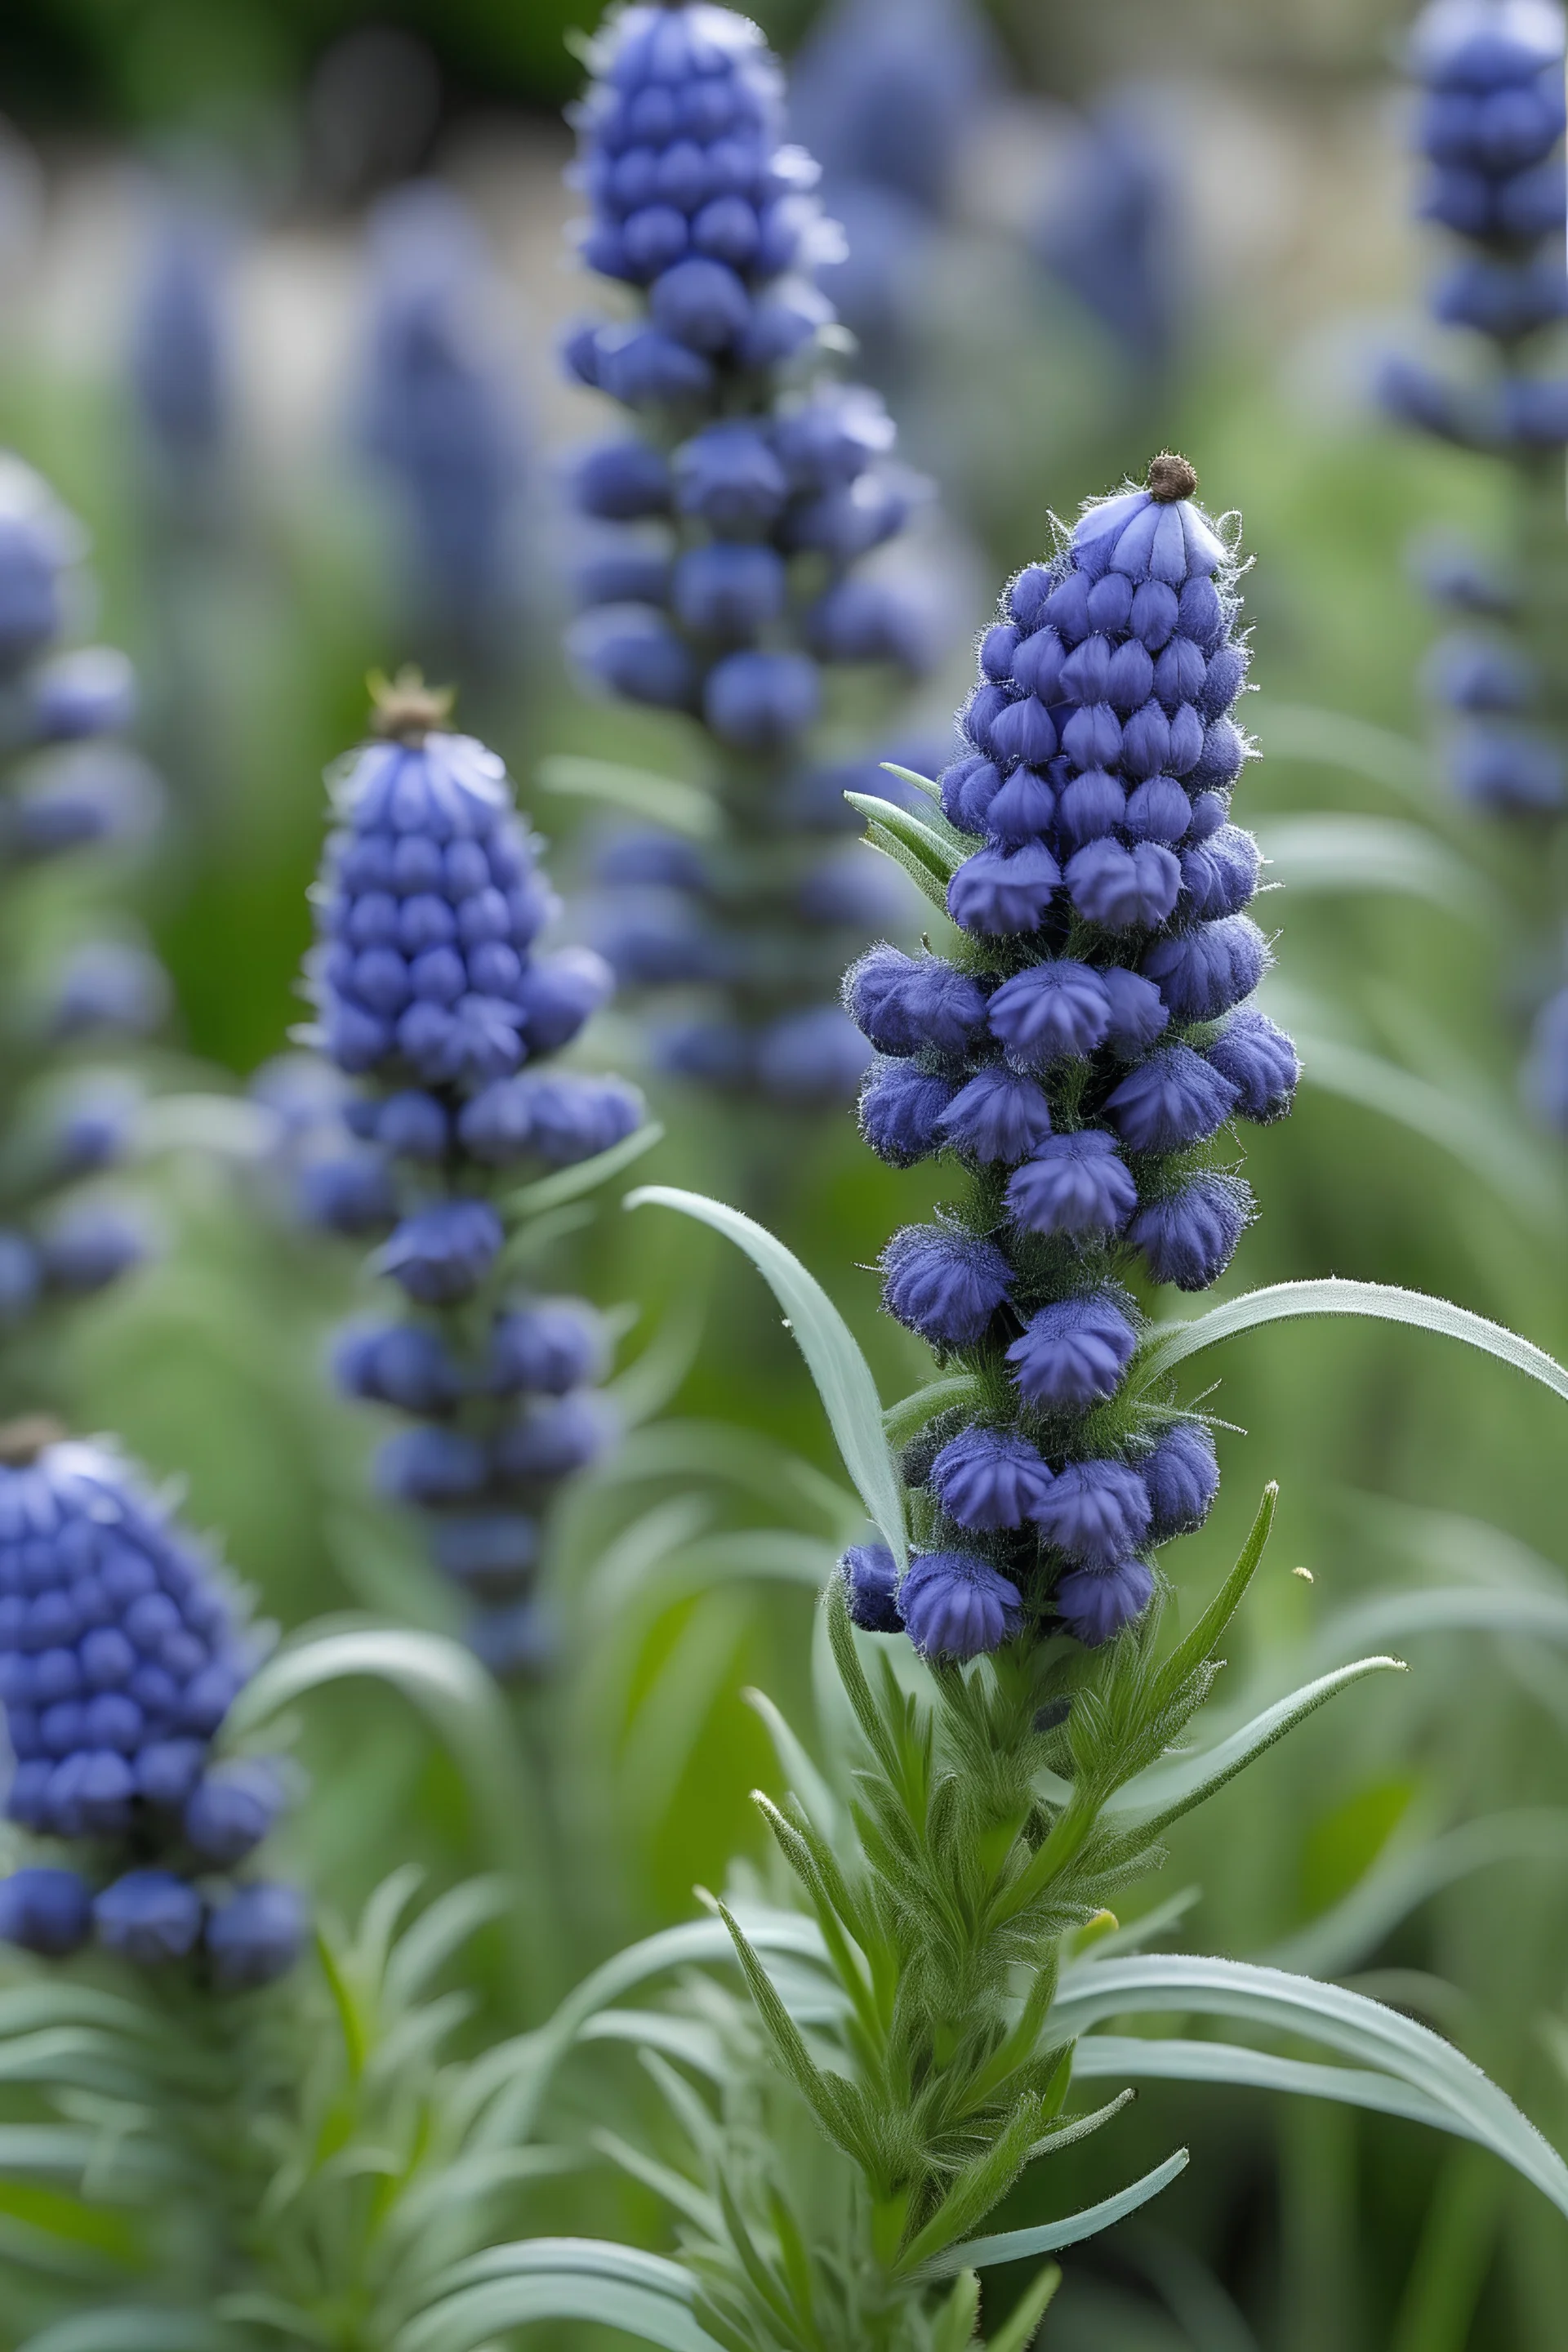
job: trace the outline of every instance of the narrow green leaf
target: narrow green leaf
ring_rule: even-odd
[[[593,2322],[661,2347],[663,2352],[719,2352],[713,2339],[701,2328],[689,2309],[671,2297],[610,2277],[596,2277],[575,2272],[544,2272],[496,2279],[461,2290],[421,2315],[395,2338],[390,2352],[479,2352],[512,2329],[543,2321],[577,2320]]]
[[[961,1373],[942,1377],[887,1409],[882,1418],[889,1445],[900,1448],[938,1414],[952,1407],[967,1404],[977,1397],[979,1384],[973,1374]]]
[[[536,1985],[555,1979],[557,1925],[529,1890],[538,1885],[537,1802],[506,1706],[492,1680],[468,1648],[439,1634],[363,1622],[314,1634],[309,1626],[281,1646],[241,1689],[224,1721],[224,1741],[240,1742],[302,1696],[333,1682],[360,1675],[380,1680],[399,1690],[422,1709],[462,1770],[490,1851],[505,1865],[513,1895],[510,1919],[516,1961]]]
[[[1561,1198],[1552,1157],[1515,1117],[1481,1087],[1452,1080],[1440,1084],[1367,1050],[1312,1031],[1284,1015],[1301,1055],[1304,1082],[1394,1121],[1440,1149],[1496,1193],[1500,1200],[1543,1232],[1557,1233],[1562,1223]]]
[[[705,1197],[663,1186],[644,1187],[627,1197],[626,1208],[660,1204],[713,1227],[746,1252],[782,1305],[818,1391],[848,1475],[901,1568],[908,1558],[902,1486],[883,1432],[880,1402],[869,1367],[843,1318],[813,1276],[769,1233],[742,1213]]]
[[[553,795],[601,802],[626,811],[696,841],[717,839],[721,830],[721,813],[711,794],[688,782],[596,758],[558,753],[542,761],[535,772],[539,787]]]
[[[1030,2159],[1058,2154],[1103,2128],[1119,2115],[1137,2095],[1128,2087],[1098,2109],[1058,2122],[1029,2149]]]
[[[1473,863],[1458,855],[1425,825],[1359,814],[1328,813],[1276,816],[1255,828],[1272,875],[1294,891],[1384,892],[1414,897],[1482,929],[1494,928],[1503,916],[1498,893]]]
[[[142,2305],[84,2312],[53,2324],[24,2339],[17,2352],[233,2352],[235,2338],[211,2319],[195,2313],[154,2310]]]
[[[839,1834],[840,1811],[837,1799],[787,1720],[768,1695],[754,1687],[747,1687],[740,1696],[761,1719],[769,1735],[787,1787],[793,1790],[831,1843]]]
[[[1058,2266],[1050,2263],[1041,2270],[998,2330],[985,2338],[985,2352],[1028,2352],[1048,2307],[1061,2284],[1062,2273]]]
[[[663,1139],[666,1130],[660,1123],[651,1120],[606,1150],[527,1185],[506,1197],[500,1204],[503,1213],[511,1218],[528,1218],[568,1202],[610,1181],[644,1156]]]
[[[1137,1366],[1140,1383],[1148,1385],[1184,1360],[1219,1341],[1272,1322],[1331,1315],[1359,1316],[1409,1326],[1461,1341],[1521,1371],[1568,1402],[1568,1370],[1524,1338],[1444,1299],[1394,1286],[1328,1276],[1277,1285],[1230,1299],[1189,1322],[1157,1327]]]
[[[929,800],[941,806],[942,790],[940,781],[927,777],[909,768],[891,761],[883,761],[879,763],[883,772],[888,772],[904,781],[921,793]]]
[[[696,2282],[681,2264],[611,2242],[542,2237],[494,2246],[453,2266],[434,2283],[431,2302],[394,2336],[386,2352],[475,2352],[511,2327],[551,2317],[596,2320],[664,2347],[664,2352],[712,2352],[711,2341],[692,2317]]]
[[[1242,1599],[1259,1563],[1270,1532],[1278,1499],[1278,1486],[1271,1483],[1267,1488],[1237,1561],[1219,1591],[1159,1671],[1156,1686],[1161,1706],[1167,1704],[1196,1668],[1209,1660]]]
[[[1143,1814],[1143,1808],[1152,1803],[1155,1810],[1139,1822],[1152,1837],[1203,1802],[1333,1696],[1370,1674],[1385,1670],[1403,1671],[1403,1661],[1379,1655],[1342,1667],[1303,1687],[1265,1711],[1212,1749],[1172,1766],[1156,1768],[1127,1783],[1109,1801],[1108,1812]]]
[[[1109,2228],[1152,2200],[1174,2179],[1189,2162],[1189,2152],[1184,2147],[1135,2183],[1094,2206],[1054,2222],[1004,2232],[950,2248],[927,2268],[926,2276],[942,2278],[964,2266],[982,2268],[1051,2252],[1080,2242]]]
[[[1028,2158],[1043,2116],[1039,2098],[1027,2094],[1017,2103],[993,2145],[973,2159],[955,2175],[941,2205],[898,2255],[895,2274],[906,2277],[920,2273],[963,2233],[973,2228],[1003,2198]]]
[[[1320,1977],[1341,1976],[1360,1966],[1398,1924],[1437,1892],[1491,1864],[1531,1863],[1556,1866],[1557,1875],[1568,1855],[1568,1811],[1538,1807],[1493,1815],[1467,1822],[1411,1848],[1380,1856],[1345,1897],[1268,1953],[1268,1964]]]
[[[1412,804],[1428,824],[1445,821],[1444,796],[1436,788],[1432,758],[1425,747],[1389,730],[1335,710],[1262,699],[1249,712],[1266,756],[1338,769],[1381,784]]]
[[[1185,1955],[1152,1955],[1079,1964],[1066,1973],[1049,2030],[1078,2035],[1102,2019],[1142,2013],[1200,2013],[1243,2019],[1306,2038],[1385,2072],[1440,2105],[1450,2119],[1447,2127],[1489,2147],[1531,2181],[1563,2212],[1568,2215],[1568,2167],[1506,2095],[1467,2058],[1425,2026],[1347,1989],[1250,1963]]]
[[[849,2084],[844,2077],[829,2074],[817,2067],[793,2017],[742,1929],[722,1902],[716,1902],[717,1912],[730,1931],[748,1989],[782,2065],[807,2102],[828,2137],[866,2166],[868,2153],[849,2108]]]
[[[961,833],[938,811],[921,816],[880,797],[851,792],[845,793],[846,801],[869,822],[894,837],[929,866],[930,871],[946,885],[957,868],[976,851],[977,842]]]
[[[1074,2045],[1074,2076],[1079,2080],[1134,2078],[1211,2083],[1320,2097],[1398,2116],[1468,2137],[1444,2106],[1385,2073],[1289,2059],[1222,2042],[1090,2034]]]
[[[870,822],[864,838],[867,845],[888,857],[913,882],[938,913],[946,915],[946,885],[940,875],[920,853],[878,823]]]
[[[391,2001],[400,2005],[416,2000],[447,1958],[481,1927],[501,1916],[510,1898],[505,1882],[494,1876],[464,1882],[433,1902],[396,1944],[385,1970],[385,1988]]]
[[[965,2271],[959,2273],[951,2291],[938,2313],[932,2328],[931,2352],[967,2352],[975,2336],[980,2307],[980,2284],[977,2273]]]

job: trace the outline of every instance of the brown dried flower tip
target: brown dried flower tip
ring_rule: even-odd
[[[1146,487],[1151,496],[1157,503],[1173,503],[1190,498],[1196,489],[1198,478],[1194,468],[1188,460],[1175,453],[1165,451],[1156,456],[1149,466]]]
[[[417,668],[405,665],[391,681],[380,673],[373,673],[368,682],[372,701],[371,730],[376,736],[417,747],[429,732],[444,728],[450,718],[456,690],[429,688]]]
[[[0,1465],[24,1468],[49,1447],[63,1441],[68,1434],[65,1425],[52,1415],[40,1412],[23,1415],[0,1423]]]

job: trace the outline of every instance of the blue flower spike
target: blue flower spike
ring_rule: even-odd
[[[1258,877],[1257,845],[1231,820],[1231,800],[1249,748],[1232,714],[1247,667],[1232,548],[1194,501],[1194,469],[1169,452],[1153,460],[1146,484],[1090,505],[1056,556],[1018,574],[981,650],[981,679],[960,722],[968,748],[940,779],[947,818],[974,846],[954,871],[948,901],[959,935],[947,953],[872,947],[847,975],[844,1001],[877,1055],[861,1098],[865,1139],[894,1166],[935,1157],[954,1165],[966,1188],[931,1223],[897,1233],[883,1255],[885,1307],[973,1381],[976,1403],[942,1412],[905,1454],[916,1519],[913,1561],[900,1583],[875,1548],[847,1554],[844,1572],[852,1617],[866,1631],[902,1629],[932,1659],[963,1660],[1056,1622],[1089,1645],[1103,1643],[1142,1613],[1155,1591],[1152,1548],[1203,1524],[1218,1475],[1208,1429],[1160,1399],[1127,1392],[1143,1322],[1132,1285],[1205,1289],[1225,1272],[1252,1212],[1247,1186],[1223,1160],[1234,1120],[1270,1121],[1288,1110],[1299,1069],[1290,1042],[1249,999],[1269,960],[1266,938],[1245,910]]]
[[[234,1875],[267,1836],[281,1811],[285,1788],[267,1758],[215,1758],[214,1744],[232,1704],[255,1668],[257,1651],[235,1601],[210,1559],[117,1455],[101,1444],[71,1442],[45,1416],[33,1416],[0,1426],[0,1708],[14,1765],[5,1811],[24,1831],[79,1851],[74,1865],[26,1863],[0,1881],[0,1939],[49,1959],[64,1958],[92,1939],[137,1967],[163,1969],[186,1960],[200,1970],[204,1933],[258,1892]],[[291,1968],[308,1934],[303,1901],[290,1887],[291,1932],[278,1931],[244,1970],[215,1969],[219,1982],[258,1986]]]
[[[373,740],[344,764],[316,899],[318,941],[307,971],[319,1020],[307,1038],[325,1049],[346,1090],[334,1113],[349,1135],[311,1166],[323,1222],[381,1242],[372,1265],[401,1296],[402,1316],[352,1327],[336,1342],[332,1372],[343,1391],[408,1417],[376,1456],[374,1481],[382,1494],[426,1516],[434,1559],[468,1602],[473,1646],[499,1673],[537,1673],[551,1654],[550,1625],[537,1597],[547,1511],[562,1486],[614,1444],[614,1414],[597,1389],[609,1367],[604,1330],[587,1305],[523,1292],[508,1265],[508,1198],[520,1175],[581,1167],[626,1141],[645,1121],[641,1096],[619,1078],[553,1065],[613,992],[613,973],[591,949],[542,943],[559,908],[499,757],[447,726],[451,697],[427,689],[413,672],[377,685]],[[217,1834],[254,1802],[231,1791]]]
[[[584,542],[569,651],[593,691],[682,714],[706,734],[723,805],[723,836],[701,846],[620,827],[603,842],[586,929],[624,985],[671,1008],[651,1041],[656,1066],[700,1085],[795,1108],[852,1101],[868,1060],[864,1043],[831,996],[847,957],[899,913],[901,883],[871,859],[842,853],[844,782],[882,789],[877,762],[838,782],[814,761],[810,741],[846,671],[918,676],[933,658],[929,593],[892,555],[926,490],[893,460],[894,427],[877,394],[833,376],[841,331],[817,278],[843,255],[839,228],[822,215],[816,162],[786,138],[784,75],[754,24],[705,0],[613,8],[590,51],[591,83],[576,112],[582,264],[626,290],[615,320],[588,319],[567,339],[566,370],[622,406],[631,430],[582,452],[568,481]]]

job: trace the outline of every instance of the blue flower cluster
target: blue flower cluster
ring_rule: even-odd
[[[1568,311],[1568,182],[1564,166],[1563,14],[1556,0],[1436,0],[1418,21],[1411,42],[1411,68],[1422,89],[1416,134],[1425,169],[1419,210],[1461,242],[1462,251],[1432,289],[1436,320],[1485,339],[1494,361],[1482,378],[1457,383],[1402,359],[1384,368],[1383,395],[1393,415],[1435,436],[1511,458],[1521,478],[1521,509],[1559,513],[1561,454],[1568,440],[1568,377],[1561,373],[1560,333]],[[1446,772],[1463,802],[1495,815],[1536,827],[1568,812],[1567,709],[1556,680],[1556,596],[1544,573],[1561,556],[1523,545],[1517,580],[1503,580],[1462,548],[1446,548],[1421,567],[1425,587],[1449,624],[1426,657],[1424,686],[1444,719]],[[1522,1075],[1526,1097],[1543,1123],[1568,1134],[1568,987],[1558,988],[1539,1008]]]
[[[86,1057],[152,1033],[166,1015],[169,993],[164,971],[142,947],[103,937],[77,943],[40,980],[12,966],[5,978],[17,1011],[10,1069],[20,1096],[7,1106],[7,1124],[16,1140],[0,1183],[0,1322],[16,1322],[46,1298],[76,1296],[103,1287],[144,1257],[149,1241],[140,1218],[115,1198],[77,1189],[123,1161],[133,1149],[136,1097],[124,1076],[90,1070]],[[157,814],[158,785],[142,761],[114,738],[135,715],[135,679],[126,656],[107,646],[71,646],[82,534],[39,477],[16,458],[0,455],[0,887],[17,888],[40,864],[142,835]],[[6,926],[15,955],[19,925]]]
[[[1555,0],[1435,0],[1416,24],[1410,46],[1410,68],[1423,92],[1415,133],[1424,169],[1419,211],[1462,242],[1465,249],[1434,284],[1430,307],[1438,324],[1469,330],[1491,344],[1496,363],[1481,380],[1458,381],[1404,356],[1386,363],[1380,386],[1385,408],[1401,421],[1462,446],[1518,453],[1558,450],[1568,441],[1568,377],[1542,372],[1536,354],[1568,312],[1568,271],[1564,266],[1563,16]]]
[[[874,1547],[850,1555],[846,1568],[857,1622],[885,1631],[901,1624],[922,1652],[968,1657],[1052,1613],[1084,1643],[1100,1643],[1142,1612],[1154,1589],[1151,1548],[1203,1522],[1218,1482],[1212,1441],[1203,1423],[1121,1394],[1142,1334],[1131,1275],[1198,1291],[1225,1271],[1252,1210],[1246,1183],[1213,1160],[1214,1139],[1236,1117],[1268,1122],[1289,1109],[1299,1070],[1290,1041],[1247,1000],[1269,961],[1266,938],[1245,910],[1258,883],[1258,850],[1228,814],[1247,746],[1230,714],[1247,667],[1229,554],[1192,497],[1196,477],[1184,459],[1159,457],[1147,485],[1089,507],[1057,560],[1021,572],[980,649],[981,681],[961,721],[971,748],[940,780],[954,865],[946,901],[963,943],[951,956],[874,947],[847,975],[846,1001],[879,1055],[862,1094],[862,1129],[875,1151],[898,1166],[952,1152],[969,1178],[967,1196],[932,1223],[898,1233],[883,1259],[888,1310],[973,1376],[976,1404],[942,1414],[908,1450],[921,1545],[896,1591],[890,1557]]]
[[[1113,341],[1140,399],[1156,397],[1175,357],[1184,304],[1174,174],[1153,126],[1131,101],[1110,101],[1087,117],[1058,184],[1035,222],[1030,243],[1042,267],[1068,289]]]
[[[233,1876],[268,1835],[282,1806],[283,1783],[267,1758],[214,1759],[213,1741],[256,1661],[235,1601],[209,1559],[114,1455],[100,1445],[64,1442],[51,1425],[33,1421],[0,1429],[0,1707],[14,1763],[5,1806],[9,1818],[37,1835],[89,1849],[82,1865],[27,1864],[0,1881],[0,1938],[53,1958],[69,1955],[90,1938],[144,1967],[191,1958],[225,1988],[251,1988],[283,1973],[298,1957],[307,1930],[303,1904],[293,1886]]]
[[[416,1424],[387,1441],[379,1458],[378,1480],[388,1496],[431,1514],[437,1562],[475,1601],[474,1646],[499,1671],[521,1671],[543,1662],[548,1630],[531,1593],[541,1554],[540,1517],[560,1483],[600,1455],[614,1433],[607,1402],[595,1391],[608,1354],[596,1317],[580,1302],[516,1295],[506,1262],[507,1223],[494,1195],[522,1168],[542,1172],[586,1162],[624,1140],[643,1122],[641,1097],[620,1078],[545,1067],[611,993],[612,975],[598,955],[577,946],[540,953],[538,935],[556,909],[500,759],[474,740],[441,730],[446,700],[404,680],[383,695],[375,720],[381,738],[353,756],[340,779],[317,903],[319,941],[309,965],[320,1027],[309,1034],[342,1073],[368,1082],[342,1106],[353,1144],[307,1163],[321,1222],[386,1237],[374,1263],[408,1302],[403,1319],[355,1328],[342,1340],[335,1369],[345,1391],[406,1413]]]
[[[408,600],[416,621],[458,648],[485,650],[506,626],[517,602],[512,537],[523,469],[521,436],[496,339],[489,269],[477,226],[455,196],[432,183],[401,190],[380,204],[372,220],[372,309],[358,431],[364,452],[393,488],[403,509]]]
[[[988,97],[1004,78],[994,37],[978,0],[836,0],[816,17],[791,65],[791,126],[823,166],[825,198],[845,228],[847,250],[822,274],[836,306],[862,342],[886,345],[908,328],[927,292],[923,278],[935,230],[947,208],[961,148],[973,134]]]
[[[716,853],[652,877],[661,900],[607,891],[595,939],[629,984],[700,987],[721,1009],[675,1032],[663,1058],[687,1075],[806,1102],[851,1093],[865,1059],[826,992],[836,940],[825,957],[816,904],[826,895],[853,924],[855,887],[797,813],[803,745],[824,704],[824,666],[924,667],[931,650],[918,599],[864,560],[901,533],[923,488],[890,462],[894,427],[875,394],[822,377],[835,317],[816,275],[840,243],[813,193],[816,165],[784,139],[783,76],[754,26],[724,8],[683,5],[622,7],[594,48],[592,86],[578,112],[580,181],[592,208],[581,251],[589,268],[637,291],[633,318],[581,326],[566,349],[570,371],[636,412],[641,431],[587,449],[571,478],[574,505],[601,530],[578,583],[583,610],[570,641],[579,667],[602,690],[701,719],[721,754],[727,839]]]
[[[228,435],[232,397],[230,333],[226,307],[226,252],[211,218],[192,208],[168,205],[154,225],[137,290],[128,355],[131,390],[147,455],[173,483],[213,467]]]

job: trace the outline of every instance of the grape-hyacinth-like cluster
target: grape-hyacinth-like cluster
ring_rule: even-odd
[[[548,1628],[532,1593],[542,1554],[542,1516],[563,1482],[600,1456],[613,1435],[612,1413],[596,1387],[607,1365],[606,1337],[585,1304],[522,1290],[510,1270],[507,1199],[521,1171],[541,1175],[589,1161],[629,1138],[643,1121],[641,1097],[621,1079],[549,1066],[611,992],[612,975],[598,955],[578,946],[541,953],[536,941],[556,909],[500,760],[475,740],[442,730],[446,699],[405,681],[383,693],[375,721],[380,736],[349,761],[334,789],[335,820],[316,898],[319,940],[309,971],[320,1025],[307,1036],[361,1087],[344,1106],[353,1150],[315,1162],[321,1221],[387,1236],[374,1265],[404,1294],[403,1316],[351,1329],[337,1348],[336,1374],[348,1393],[395,1407],[411,1424],[382,1447],[377,1476],[385,1494],[428,1514],[437,1564],[473,1600],[472,1642],[497,1672],[522,1672],[545,1662]]]
[[[372,310],[358,429],[364,454],[380,471],[401,505],[406,599],[415,625],[437,632],[444,646],[468,651],[489,649],[515,610],[517,595],[513,539],[522,469],[521,434],[496,339],[492,275],[478,226],[456,195],[434,184],[421,184],[384,199],[372,219]]]
[[[41,975],[16,966],[20,894],[43,865],[139,835],[155,815],[159,788],[143,762],[116,738],[133,716],[136,683],[127,657],[108,646],[69,645],[79,596],[82,534],[43,480],[16,458],[0,455],[0,893],[5,893],[4,935],[9,942],[5,1016],[0,1025],[0,1099],[13,1145],[0,1167],[0,1323],[16,1324],[48,1300],[81,1296],[109,1285],[144,1256],[148,1239],[140,1219],[110,1194],[82,1187],[124,1160],[133,1144],[138,1091],[125,1074],[93,1067],[95,1058],[157,1028],[168,1007],[166,975],[144,948],[121,938],[82,939]]]
[[[972,748],[940,780],[952,870],[946,905],[963,939],[951,955],[874,947],[847,975],[846,1000],[879,1055],[862,1094],[862,1129],[875,1151],[898,1166],[951,1153],[967,1175],[967,1191],[932,1224],[900,1231],[884,1255],[886,1307],[973,1380],[973,1404],[943,1412],[906,1454],[921,1543],[896,1588],[890,1554],[874,1546],[850,1553],[845,1566],[857,1622],[908,1634],[929,1654],[969,1657],[1052,1615],[1086,1643],[1101,1643],[1143,1611],[1154,1589],[1152,1549],[1204,1521],[1218,1483],[1214,1447],[1204,1422],[1121,1393],[1142,1332],[1129,1276],[1199,1291],[1225,1271],[1252,1210],[1246,1183],[1215,1160],[1215,1140],[1233,1118],[1270,1121],[1289,1109],[1299,1070],[1291,1043],[1248,999],[1269,960],[1265,936],[1245,910],[1258,883],[1258,848],[1228,814],[1247,745],[1230,713],[1247,670],[1230,554],[1192,498],[1196,476],[1183,458],[1161,457],[1147,486],[1089,506],[1059,556],[1020,573],[980,649],[982,680],[961,722]]]
[[[864,1052],[829,996],[847,934],[855,945],[885,916],[886,893],[824,848],[809,814],[805,741],[823,709],[826,668],[921,669],[931,652],[920,599],[866,559],[905,530],[921,488],[889,461],[895,431],[878,395],[824,377],[835,318],[816,275],[840,243],[813,194],[816,165],[784,138],[784,79],[754,25],[721,7],[643,5],[614,13],[593,51],[593,83],[577,114],[580,182],[592,207],[581,250],[587,266],[631,290],[634,316],[581,326],[567,346],[570,371],[633,411],[638,431],[590,447],[577,462],[571,487],[577,511],[604,528],[581,573],[574,656],[593,682],[623,698],[700,718],[717,751],[726,835],[715,845],[643,845],[601,903],[595,940],[628,984],[700,991],[694,1014],[666,1035],[661,1058],[683,1074],[797,1102],[846,1098],[864,1066]]]
[[[1568,807],[1567,710],[1558,652],[1568,593],[1561,548],[1561,456],[1568,441],[1568,384],[1561,342],[1568,305],[1568,199],[1563,148],[1564,17],[1557,0],[1439,0],[1417,20],[1409,59],[1422,93],[1415,131],[1423,168],[1419,211],[1458,240],[1461,250],[1436,282],[1430,305],[1439,323],[1468,331],[1488,359],[1480,373],[1458,382],[1401,359],[1384,368],[1383,397],[1394,416],[1437,436],[1510,458],[1518,477],[1519,541],[1509,578],[1455,545],[1421,562],[1422,583],[1450,625],[1428,655],[1424,683],[1445,721],[1445,765],[1454,789],[1467,803],[1521,824],[1560,819]],[[1568,986],[1540,1005],[1524,1074],[1525,1093],[1546,1123],[1568,1133]]]
[[[277,1820],[285,1792],[276,1764],[263,1757],[215,1758],[214,1742],[257,1657],[236,1600],[209,1558],[115,1454],[101,1444],[67,1442],[48,1423],[15,1423],[0,1431],[0,1711],[14,1763],[5,1803],[8,1818],[38,1838],[59,1842],[80,1860],[27,1863],[0,1880],[0,1939],[50,1958],[64,1958],[91,1940],[142,1967],[188,1962],[216,1985],[239,1990],[285,1973],[307,1934],[304,1903],[291,1885],[239,1875]]]
[[[1470,331],[1490,353],[1486,369],[1460,378],[1402,356],[1385,364],[1381,387],[1384,406],[1402,421],[1462,446],[1514,453],[1561,449],[1568,440],[1568,375],[1552,371],[1549,335],[1568,312],[1568,275],[1563,259],[1563,17],[1556,0],[1436,0],[1418,21],[1410,44],[1410,68],[1422,91],[1415,134],[1423,167],[1419,212],[1458,239],[1462,248],[1431,289],[1431,310],[1439,325]]]

